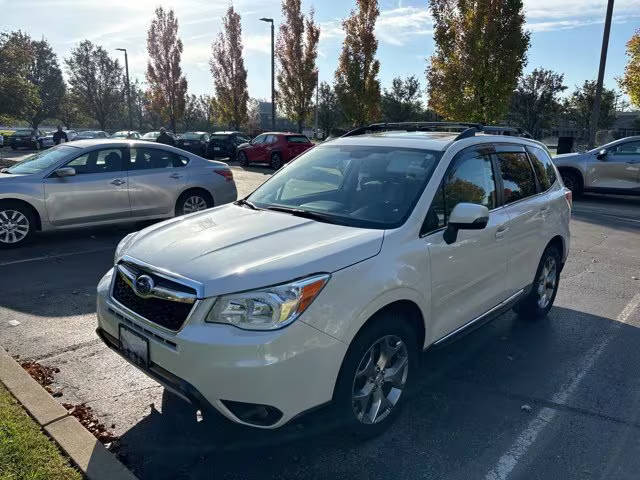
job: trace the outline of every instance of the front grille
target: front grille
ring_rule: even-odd
[[[174,301],[151,297],[146,299],[138,296],[128,283],[124,279],[121,273],[116,270],[116,277],[114,283],[112,295],[114,299],[127,308],[146,319],[163,327],[173,331],[179,330],[186,320],[194,304]],[[151,276],[160,284],[175,286],[179,284],[154,275],[148,272],[143,272]],[[181,291],[188,293],[197,294],[192,288],[180,285]],[[127,268],[132,269],[131,265],[127,263]]]

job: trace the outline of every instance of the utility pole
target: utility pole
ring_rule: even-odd
[[[270,25],[271,29],[271,92],[272,114],[272,130],[275,131],[276,112],[275,99],[275,86],[274,82],[275,70],[274,42],[274,22],[272,18],[262,18],[259,20],[272,24]]]
[[[126,82],[126,89],[128,109],[129,130],[132,130],[132,111],[131,104],[130,85],[128,65],[128,61],[127,50],[124,48],[117,48],[116,50],[124,52],[125,60]]]
[[[316,95],[315,113],[314,128],[314,135],[317,140],[318,138],[318,121],[319,99],[319,75],[317,76]]]
[[[609,40],[614,0],[608,0],[603,36],[599,69],[593,108],[590,125],[588,148],[591,149],[595,147],[595,140],[600,113],[603,84]]]

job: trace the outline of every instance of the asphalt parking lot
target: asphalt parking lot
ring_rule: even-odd
[[[571,254],[563,273],[556,304],[545,322],[525,323],[509,313],[446,348],[425,352],[418,382],[401,417],[384,436],[361,443],[333,428],[326,410],[304,417],[275,432],[241,428],[219,420],[199,421],[194,411],[110,351],[95,335],[95,287],[102,274],[110,268],[116,243],[137,225],[39,235],[29,247],[0,252],[0,344],[11,354],[60,368],[53,387],[62,392],[61,402],[86,403],[121,437],[118,455],[142,479],[222,478],[226,479],[269,478],[359,478],[546,479],[637,478],[640,467],[640,224],[640,198],[589,195],[574,202]],[[241,197],[268,178],[269,169],[233,167]]]

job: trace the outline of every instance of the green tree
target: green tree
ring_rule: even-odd
[[[522,0],[488,0],[484,1],[452,0],[431,0],[429,5],[433,17],[435,49],[426,72],[427,76],[430,108],[446,119],[458,121],[472,121],[488,124],[499,122],[507,112],[510,99],[527,59],[526,53],[530,44],[530,33],[524,30],[525,18]]]
[[[8,33],[0,32],[0,117],[7,120],[27,118],[38,106],[40,101],[37,88],[29,79],[30,66],[34,63],[34,55],[33,44],[30,37],[20,31]]]
[[[178,119],[182,116],[185,106],[187,87],[187,80],[182,74],[180,64],[183,47],[182,42],[178,36],[178,21],[172,9],[166,11],[161,7],[156,7],[155,16],[147,33],[147,47],[149,58],[147,66],[146,78],[148,83],[148,93],[151,99],[151,108],[155,109],[162,117],[168,119],[171,128],[174,132]]]
[[[28,79],[37,89],[39,101],[31,112],[29,120],[32,128],[37,128],[44,119],[55,117],[58,111],[65,92],[65,85],[60,67],[56,55],[47,41],[43,39],[40,41],[32,41],[33,53],[32,62],[29,68]]]
[[[197,98],[202,112],[203,112],[205,124],[205,130],[210,131],[213,126],[214,112],[214,108],[213,98],[208,95],[201,95]]]
[[[374,33],[375,25],[379,12],[377,0],[357,0],[357,10],[351,12],[349,17],[343,21],[343,28],[345,32],[345,38],[337,69],[335,73],[335,90],[339,103],[342,107],[347,122],[354,126],[360,125],[378,120],[380,116],[380,84],[378,79],[379,67],[379,61],[375,58],[378,43]]]
[[[247,103],[249,99],[247,84],[247,74],[242,55],[242,30],[240,20],[240,16],[231,4],[223,20],[223,29],[213,44],[210,66],[213,77],[215,90],[215,109],[218,123],[225,125],[230,125],[236,130],[247,123]]]
[[[105,50],[100,46],[95,46],[90,40],[84,40],[71,53],[70,57],[65,60],[69,76],[69,83],[72,96],[78,103],[80,113],[97,121],[103,131],[116,120],[124,105],[123,96],[124,87],[122,69],[117,60],[111,59]]]
[[[585,81],[582,86],[579,86],[563,104],[565,118],[571,124],[586,133],[590,132],[591,118],[595,96],[596,81],[591,81]],[[607,129],[612,125],[615,120],[616,114],[615,108],[616,102],[616,92],[607,88],[603,88],[602,93],[600,114],[597,129]]]
[[[393,77],[391,89],[384,89],[381,102],[382,118],[386,121],[394,122],[405,121],[416,121],[420,119],[422,112],[422,105],[420,99],[421,92],[419,80],[416,76],[409,76],[403,80],[401,77]]]
[[[301,0],[282,0],[282,11],[284,19],[280,26],[278,35],[276,53],[280,66],[277,76],[279,105],[289,119],[297,124],[298,132],[302,131],[303,124],[310,118],[312,98],[317,83],[318,71],[316,67],[317,52],[320,30],[316,25],[313,18],[313,9],[306,19],[301,10]]]
[[[540,138],[544,129],[550,127],[551,122],[558,116],[562,108],[559,98],[559,94],[568,88],[564,85],[564,75],[540,68],[534,70],[529,74],[521,78],[511,100],[511,106],[508,116],[509,122],[523,128],[532,134],[533,138]]]
[[[318,124],[327,136],[331,134],[332,130],[342,124],[343,120],[342,112],[339,105],[336,93],[327,82],[322,82],[319,86],[318,115]]]
[[[66,87],[55,118],[61,122],[66,128],[77,128],[81,126],[89,125],[91,123],[91,119],[84,114],[79,107],[80,103]]]
[[[640,29],[638,29],[627,43],[626,46],[626,53],[628,60],[623,76],[619,80],[619,84],[623,91],[630,97],[631,103],[635,106],[640,108]]]

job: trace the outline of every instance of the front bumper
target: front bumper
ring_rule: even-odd
[[[134,329],[149,340],[149,368],[143,371],[174,392],[200,408],[213,408],[234,422],[261,428],[277,428],[304,412],[330,401],[347,345],[299,320],[280,330],[267,332],[245,331],[229,325],[204,323],[204,318],[213,301],[207,299],[199,301],[181,330],[175,333],[167,331],[130,311],[111,298],[110,292],[113,269],[99,282],[97,300],[98,334],[112,349],[119,352],[119,326],[123,324]],[[243,420],[233,408],[237,404],[264,406],[275,409],[279,412],[269,424]]]

